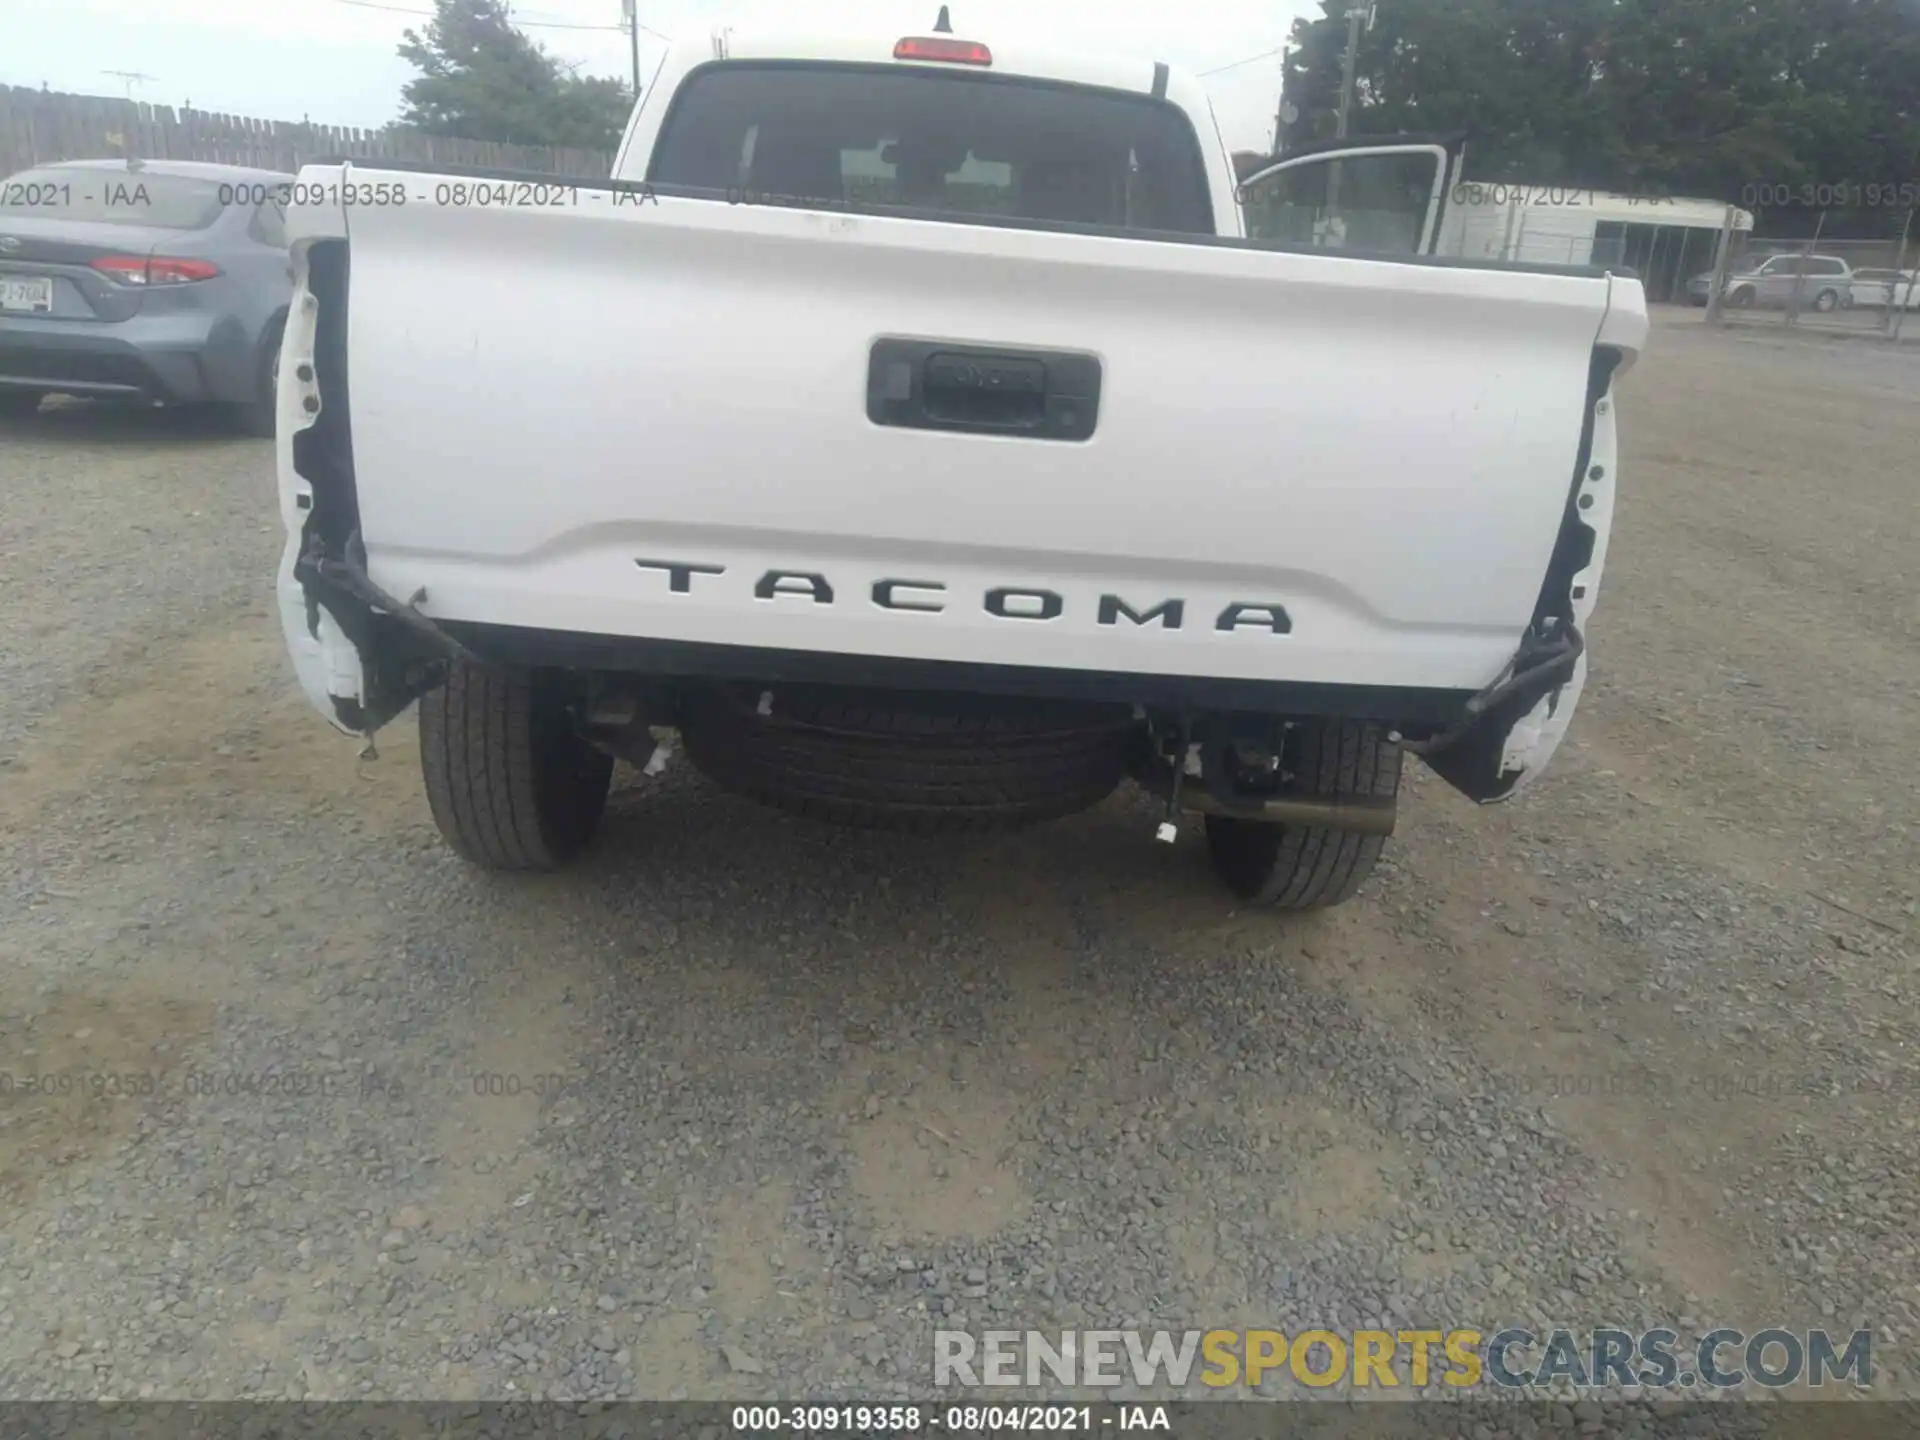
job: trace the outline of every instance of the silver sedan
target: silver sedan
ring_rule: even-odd
[[[30,414],[47,394],[139,398],[153,403],[222,405],[247,433],[272,435],[278,346],[292,289],[283,214],[294,176],[274,171],[194,162],[120,159],[48,163],[0,180],[0,414]]]

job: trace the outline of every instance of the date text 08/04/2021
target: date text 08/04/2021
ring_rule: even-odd
[[[931,1434],[990,1437],[1011,1434],[1065,1432],[1086,1434],[1103,1431],[1172,1430],[1166,1406],[1133,1404],[1073,1405],[833,1405],[744,1405],[731,1408],[730,1429],[735,1434]]]
[[[658,206],[660,197],[651,182],[457,181],[440,181],[431,188],[412,189],[400,182],[255,182],[221,186],[224,204],[260,204],[272,200],[282,204],[312,205],[335,204],[351,208],[384,208],[411,204],[480,209],[571,208],[603,203],[612,208]],[[727,204],[795,208],[847,209],[858,208],[832,196],[752,190],[737,186],[687,192],[702,199],[724,198]]]
[[[551,181],[440,180],[430,187],[394,181],[261,181],[220,183],[215,196],[221,207],[336,205],[365,209],[427,204],[463,208],[574,208],[583,205],[582,184],[557,178]],[[96,183],[63,179],[59,181],[10,181],[0,187],[0,207],[31,213],[36,210],[59,211],[79,202],[109,210],[146,210],[154,202],[144,182],[112,180]],[[605,199],[613,208],[659,203],[651,185],[642,184],[614,187],[588,183],[586,196]],[[730,202],[763,198],[729,192]]]
[[[583,204],[583,185],[561,179],[550,181],[492,181],[438,180],[430,187],[397,181],[243,182],[220,185],[217,198],[223,206],[255,206],[272,202],[284,206],[333,205],[364,209],[402,207],[409,204],[464,208],[577,208]],[[589,183],[584,187],[586,196],[605,199],[614,207],[659,203],[651,185],[643,184],[614,187]]]

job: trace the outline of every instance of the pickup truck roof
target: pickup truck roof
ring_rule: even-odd
[[[709,36],[675,41],[663,63],[662,70],[714,60],[896,64],[895,47],[904,38],[935,38],[931,21],[925,28],[881,29],[869,26],[858,29],[722,29]],[[1178,80],[1181,90],[1200,95],[1205,109],[1205,89],[1197,76],[1171,66],[1094,47],[1062,49],[1012,36],[974,32],[963,27],[939,38],[985,45],[992,56],[991,70],[1027,78],[1168,96]],[[1156,75],[1164,70],[1164,83],[1156,90]]]
[[[1158,102],[1179,113],[1197,145],[1218,233],[1238,234],[1241,222],[1231,197],[1236,177],[1205,87],[1198,77],[1162,62],[1112,54],[1096,48],[1059,48],[1009,35],[968,31],[962,24],[955,33],[937,33],[932,16],[924,27],[826,31],[719,31],[709,37],[679,41],[669,48],[635,110],[611,168],[615,180],[662,180],[659,165],[662,139],[670,136],[676,112],[696,90],[702,73],[720,64],[796,70],[862,67],[891,74],[919,71],[935,79],[1017,83],[1030,92],[1035,85],[1101,91],[1139,103]],[[977,64],[917,58],[899,53],[902,43],[916,41],[975,47],[983,58]]]

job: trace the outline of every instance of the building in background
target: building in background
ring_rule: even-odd
[[[1578,265],[1616,265],[1631,268],[1641,277],[1650,301],[1685,301],[1685,285],[1691,276],[1712,269],[1727,208],[1724,202],[1691,198],[1653,198],[1555,186],[1464,181],[1447,199],[1435,247],[1438,254],[1475,258]],[[1738,245],[1755,226],[1752,213],[1735,209],[1733,238]]]
[[[1551,264],[1624,266],[1637,272],[1651,301],[1684,302],[1691,277],[1712,269],[1728,207],[1721,201],[1697,198],[1636,196],[1558,185],[1465,180],[1445,197],[1433,251],[1444,256]],[[1231,157],[1238,179],[1243,180],[1285,157],[1236,150]],[[1746,210],[1734,210],[1732,248],[1739,255],[1754,229],[1755,216]]]

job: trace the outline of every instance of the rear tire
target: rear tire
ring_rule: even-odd
[[[418,734],[429,806],[442,835],[459,854],[485,868],[506,871],[550,871],[562,868],[583,850],[597,829],[607,803],[613,760],[578,736],[562,690],[551,675],[521,672],[505,676],[456,660],[444,686],[421,697]]]
[[[260,438],[273,438],[277,431],[277,406],[278,364],[284,325],[284,321],[274,324],[263,338],[259,355],[255,363],[255,394],[250,400],[233,405],[231,414],[235,428],[243,435]]]
[[[1750,309],[1755,305],[1756,293],[1752,288],[1741,288],[1732,292],[1728,299],[1729,304],[1734,308],[1743,309]]]
[[[0,389],[0,418],[15,419],[27,418],[36,414],[45,394],[39,391],[12,389]]]
[[[687,693],[680,732],[689,760],[716,785],[790,813],[853,827],[928,833],[1017,829],[1087,810],[1113,793],[1123,776],[1134,723],[1127,708],[957,696],[777,688],[771,715],[759,714],[760,686],[712,685]]]
[[[1840,298],[1839,293],[1831,289],[1823,289],[1816,295],[1813,308],[1820,313],[1830,313],[1840,306]]]
[[[1206,819],[1207,844],[1215,871],[1239,897],[1253,905],[1288,910],[1323,908],[1348,900],[1369,875],[1385,846],[1385,837],[1332,830],[1323,827],[1287,825],[1210,815]],[[1329,720],[1301,724],[1294,733],[1299,748],[1290,761],[1311,795],[1330,798],[1391,797],[1398,792],[1403,753],[1379,725]]]

